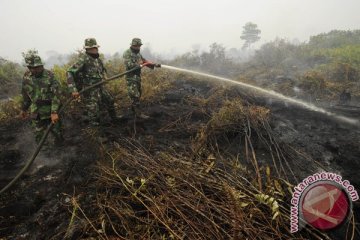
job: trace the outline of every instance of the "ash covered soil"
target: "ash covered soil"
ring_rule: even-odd
[[[83,195],[85,200],[96,198],[97,190],[95,179],[99,172],[97,164],[106,154],[106,150],[126,139],[137,141],[151,153],[156,153],[170,148],[179,153],[190,151],[190,143],[195,137],[199,129],[205,125],[224,99],[242,98],[251,103],[265,106],[270,109],[270,126],[273,137],[282,148],[293,173],[289,176],[291,183],[296,184],[305,177],[321,170],[333,171],[340,174],[354,185],[356,189],[360,189],[360,178],[358,174],[360,167],[360,128],[341,123],[324,115],[274,100],[270,102],[264,98],[245,95],[241,89],[227,87],[218,105],[214,104],[209,108],[194,104],[193,98],[210,98],[216,89],[225,87],[208,82],[179,80],[156,101],[147,104],[143,111],[151,117],[147,119],[137,119],[136,123],[127,114],[127,106],[120,106],[118,111],[126,115],[116,123],[105,123],[100,139],[95,130],[79,124],[78,119],[65,116],[64,120],[66,141],[63,146],[56,148],[48,147],[42,150],[29,171],[8,191],[0,196],[0,239],[63,239],[68,230],[71,213],[69,206],[72,195]],[[18,172],[35,149],[31,128],[26,122],[16,120],[10,123],[0,125],[0,188],[4,187]],[[261,165],[272,165],[271,156],[263,151],[264,145],[255,143],[255,150],[259,151],[258,160]],[[234,153],[243,151],[235,136],[232,143],[226,143],[226,150]],[[87,235],[80,229],[67,235],[69,239],[84,239]],[[348,112],[344,110],[342,114],[359,119],[360,113],[355,111]],[[359,216],[359,206],[355,203],[355,215]],[[186,118],[186,126],[180,122]]]

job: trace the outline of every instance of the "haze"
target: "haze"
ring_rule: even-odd
[[[51,51],[66,54],[82,48],[84,39],[88,37],[96,37],[103,53],[110,54],[120,52],[129,46],[132,37],[141,37],[146,45],[156,52],[165,55],[173,55],[188,51],[195,47],[207,48],[213,42],[221,43],[228,48],[241,48],[243,43],[240,38],[242,27],[245,23],[250,21],[256,23],[262,32],[260,41],[256,46],[279,37],[291,40],[307,41],[310,36],[335,29],[342,30],[351,30],[359,28],[360,18],[360,0],[354,0],[256,0],[252,1],[234,0],[210,1],[196,1],[184,0],[180,1],[158,0],[145,1],[93,0],[55,0],[51,1],[39,0],[26,1],[22,0],[0,0],[0,28],[2,32],[0,36],[0,56],[13,61],[21,61],[21,52],[25,51],[30,48],[35,48],[44,56]]]

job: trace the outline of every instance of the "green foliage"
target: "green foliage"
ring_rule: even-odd
[[[278,201],[274,198],[262,193],[258,194],[256,194],[255,197],[259,202],[268,206],[271,210],[273,215],[272,220],[275,220],[280,214]]]
[[[261,46],[261,48],[257,51],[256,52],[253,58],[256,63],[262,65],[266,67],[278,67],[282,65],[286,60],[287,59],[294,58],[299,58],[300,52],[301,51],[300,47],[294,45],[283,39],[277,39],[273,41],[265,44]]]
[[[357,67],[359,67],[360,65],[360,44],[356,44],[358,45],[348,45],[336,48],[332,48],[314,49],[310,54],[311,57],[321,57],[327,61],[328,62],[339,62],[352,64]]]
[[[325,63],[321,64],[316,68],[326,74],[327,78],[334,81],[339,81],[344,82],[349,81],[354,82],[359,80],[360,68],[360,45],[348,45],[337,48],[327,49],[322,49],[314,50],[311,54],[319,58],[325,59]]]
[[[14,93],[19,92],[21,83],[22,76],[25,70],[25,69],[18,64],[4,59],[0,58],[0,96],[3,94],[10,96],[16,94]]]
[[[61,66],[57,65],[54,65],[52,69],[53,73],[54,73],[55,79],[57,79],[60,83],[62,87],[66,87],[67,85],[67,80],[66,73],[68,66],[66,65]]]
[[[357,45],[348,45],[336,48],[328,49],[315,50],[316,54],[323,55],[328,58],[332,61],[334,61],[352,64],[355,66],[359,67],[360,65],[360,44],[355,44]]]
[[[309,46],[314,49],[323,48],[336,48],[348,45],[359,44],[360,44],[360,30],[348,31],[338,30],[334,30],[327,33],[325,33],[310,37]]]

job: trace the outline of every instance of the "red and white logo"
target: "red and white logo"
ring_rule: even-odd
[[[334,228],[342,224],[346,219],[350,211],[350,203],[349,198],[345,191],[341,188],[331,182],[321,182],[313,184],[305,191],[300,204],[300,210],[303,219],[309,224],[318,229],[323,230],[329,230]]]

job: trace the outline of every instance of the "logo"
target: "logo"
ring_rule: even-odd
[[[343,180],[341,176],[337,174],[329,172],[320,172],[312,175],[306,178],[294,188],[294,190],[291,201],[290,218],[290,222],[291,232],[294,233],[306,225],[310,225],[317,229],[324,231],[327,231],[341,226],[348,221],[352,210],[352,202],[359,199],[358,193],[348,180]]]
[[[350,204],[349,199],[347,195],[344,190],[330,182],[326,183],[315,183],[314,186],[309,187],[308,191],[304,192],[300,208],[301,209],[300,213],[305,222],[320,230],[329,230],[343,224],[349,214],[350,208]]]

